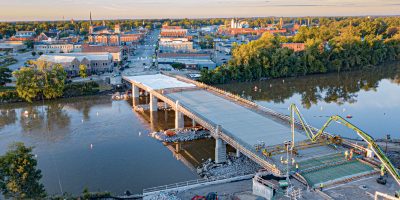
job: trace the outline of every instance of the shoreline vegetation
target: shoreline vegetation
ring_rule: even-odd
[[[88,81],[90,82],[73,83],[69,83],[65,84],[65,87],[64,87],[62,96],[56,98],[65,98],[82,97],[87,96],[104,95],[110,93],[109,90],[103,90],[99,89],[101,88],[100,84],[94,81]],[[15,87],[5,87],[1,88],[0,86],[0,105],[3,105],[8,103],[12,103],[27,102],[22,98],[18,96],[18,93]],[[33,101],[40,101],[43,99],[39,96],[33,99],[31,100]]]
[[[336,72],[358,70],[380,65],[386,62],[393,61],[400,61],[400,18],[387,18],[370,19],[368,18],[351,18],[338,21],[336,20],[326,20],[320,23],[320,26],[310,27],[302,26],[294,37],[288,37],[266,33],[259,39],[240,46],[236,45],[232,46],[232,59],[226,64],[218,67],[214,70],[202,70],[200,81],[209,84],[221,84],[233,81],[237,81],[241,82],[275,78],[302,76],[312,74],[322,74],[330,72]],[[281,47],[285,43],[304,43],[305,50],[295,51],[286,47]]]

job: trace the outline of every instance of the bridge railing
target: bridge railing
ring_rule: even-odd
[[[253,174],[247,174],[242,176],[236,177],[230,177],[227,175],[223,175],[211,178],[205,179],[199,179],[181,182],[160,186],[143,189],[143,195],[149,194],[157,192],[172,190],[179,188],[192,186],[200,184],[204,184],[211,183],[217,181],[221,181],[233,179],[241,180],[253,177],[255,175]]]

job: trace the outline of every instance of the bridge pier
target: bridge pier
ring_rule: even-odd
[[[176,102],[175,113],[175,129],[183,129],[184,127],[184,117],[183,112],[182,114],[179,110],[179,101]]]
[[[160,131],[156,129],[159,127],[158,126],[158,112],[150,112],[150,124],[152,131]]]
[[[132,85],[132,98],[134,99],[135,98],[139,98],[140,92],[139,91],[139,87],[138,87],[133,84]]]
[[[192,120],[192,127],[195,127],[196,126],[196,122],[193,118]]]
[[[238,159],[241,155],[241,153],[239,149],[236,149],[236,156]]]
[[[150,112],[154,112],[158,111],[158,98],[156,97],[151,93],[150,94]]]
[[[226,145],[225,141],[224,141],[220,138],[219,137],[219,133],[221,130],[221,126],[219,125],[217,125],[215,132],[216,138],[215,155],[215,163],[217,163],[217,164],[226,162]]]

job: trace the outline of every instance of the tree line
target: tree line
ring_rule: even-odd
[[[257,40],[238,46],[234,46],[232,50],[232,59],[226,64],[216,68],[216,70],[202,71],[200,80],[206,83],[225,83],[229,81],[247,81],[256,80],[264,78],[273,78],[294,76],[332,72],[346,71],[360,69],[381,64],[387,61],[396,61],[400,60],[400,18],[396,17],[386,17],[384,18],[348,18],[341,20],[327,20],[323,25],[310,27],[304,26],[299,29],[297,34],[292,37],[277,35],[266,33]],[[282,48],[280,44],[288,42],[297,42],[305,44],[305,49],[297,52],[288,48]]]

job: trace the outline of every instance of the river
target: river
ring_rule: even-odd
[[[19,141],[33,147],[38,160],[38,166],[43,175],[42,181],[48,194],[60,194],[64,192],[80,194],[86,186],[90,191],[109,191],[120,196],[124,191],[129,190],[134,193],[139,193],[145,188],[199,178],[193,169],[204,159],[213,158],[214,140],[207,140],[185,143],[180,154],[175,153],[173,145],[166,145],[148,136],[150,131],[174,127],[174,113],[170,111],[159,111],[152,121],[149,112],[142,113],[134,112],[130,101],[112,101],[110,96],[95,96],[48,101],[31,104],[23,103],[0,105],[0,155],[6,151],[9,144]],[[241,83],[232,83],[218,86],[280,112],[288,114],[288,106],[292,103],[296,103],[309,123],[320,128],[328,117],[334,114],[343,116],[352,115],[350,121],[375,137],[384,138],[388,133],[393,138],[400,139],[400,115],[400,64],[391,64],[386,66],[365,71],[336,73],[330,74]],[[353,133],[335,124],[328,131],[354,138]],[[190,126],[191,122],[188,118],[185,123]]]
[[[233,83],[217,86],[223,89],[242,96],[243,97],[254,101],[260,105],[264,106],[285,114],[290,114],[288,108],[291,103],[295,103],[299,108],[307,122],[317,128],[321,128],[331,115],[339,115],[343,117],[352,116],[348,120],[355,125],[369,134],[376,138],[385,138],[389,134],[391,138],[400,139],[400,114],[400,63],[393,63],[370,69],[369,70],[315,75],[293,78],[286,78],[240,83]],[[338,124],[334,123],[326,130],[332,133],[344,136],[350,138],[358,138],[353,132]]]
[[[197,179],[198,175],[175,157],[174,153],[160,142],[147,135],[152,130],[146,114],[134,112],[129,101],[111,101],[111,96],[98,96],[94,97],[73,98],[30,104],[25,103],[4,105],[0,106],[0,154],[4,154],[9,144],[16,142],[23,142],[29,146],[34,146],[34,152],[38,160],[38,167],[42,172],[43,176],[42,181],[49,195],[65,193],[80,194],[86,186],[90,191],[107,191],[121,195],[127,190],[134,193],[141,193],[143,188],[151,187],[189,180]],[[161,128],[172,128],[174,123],[173,113],[161,111],[159,121],[164,123]],[[196,145],[212,151],[212,144],[200,142]],[[204,153],[205,159],[210,153]],[[199,162],[204,158],[198,158]],[[191,146],[189,142],[187,149]]]

